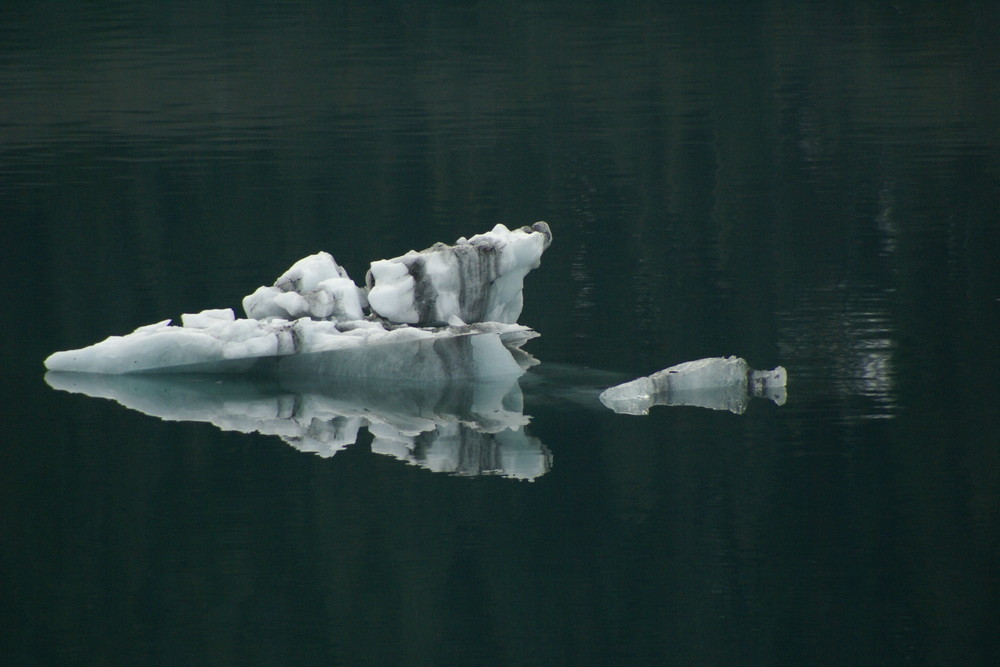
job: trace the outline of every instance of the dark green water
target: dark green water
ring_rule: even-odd
[[[0,446],[0,648],[6,664],[373,664],[996,665],[1000,611],[1000,356],[1000,12],[994,2],[851,2],[847,3],[529,3],[344,5],[332,3],[4,3],[0,11],[0,211],[3,290],[4,445]],[[548,220],[556,240],[526,284],[523,321],[543,335],[527,345],[564,391],[556,396],[537,380],[522,381],[528,432],[549,450],[552,470],[533,481],[437,474],[372,452],[369,434],[329,459],[298,451],[273,436],[226,431],[200,421],[164,421],[101,399],[55,391],[43,380],[45,356],[185,312],[231,306],[305,255],[326,249],[360,281],[369,261],[486,230],[498,221],[516,226]],[[602,382],[588,368],[633,378],[682,361],[730,353],[758,368],[787,367],[790,380],[785,406],[755,400],[744,415],[686,407],[658,407],[647,417],[616,416],[575,386]]]

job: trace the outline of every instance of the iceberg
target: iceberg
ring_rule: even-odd
[[[303,376],[264,379],[246,376],[218,376],[174,374],[90,374],[48,372],[44,379],[54,389],[112,400],[130,409],[168,421],[191,421],[209,423],[223,430],[276,436],[298,450],[327,458],[356,443],[365,429],[373,436],[371,450],[435,472],[466,476],[491,475],[531,481],[550,471],[553,459],[547,447],[525,431],[530,418],[523,413],[523,397],[516,378],[511,377],[494,381],[403,382],[362,377],[335,382]]]
[[[522,290],[524,276],[539,265],[541,256],[553,238],[545,221],[511,231],[500,223],[487,233],[460,239],[452,246],[439,243],[422,251],[371,263],[364,288],[357,286],[329,253],[321,252],[297,261],[270,286],[262,286],[242,300],[246,318],[237,318],[232,309],[214,309],[182,315],[180,327],[167,320],[144,326],[125,336],[113,336],[86,348],[53,353],[44,364],[51,371],[115,374],[154,373],[234,373],[423,379],[516,377],[535,362],[520,346],[538,334],[516,322],[523,304]]]
[[[753,370],[744,359],[734,356],[703,359],[682,363],[607,389],[600,394],[599,399],[607,407],[620,414],[647,415],[650,408],[657,405],[693,406],[744,414],[751,397],[762,397],[782,406],[786,400],[787,371],[781,365],[770,371]]]

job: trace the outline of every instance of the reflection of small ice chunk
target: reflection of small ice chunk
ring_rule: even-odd
[[[499,223],[491,232],[459,240],[452,246],[439,243],[421,252],[411,252],[399,257],[373,262],[366,277],[369,304],[373,312],[393,322],[423,325],[442,325],[455,316],[468,323],[491,321],[506,323],[515,323],[523,305],[522,291],[524,275],[539,265],[541,255],[551,242],[551,231],[545,222],[511,231]]]
[[[284,441],[303,452],[314,453],[324,458],[329,458],[347,446],[355,443],[358,438],[358,432],[364,423],[362,418],[338,416],[327,420],[316,418],[310,419],[308,423],[299,426],[298,432],[281,436]]]
[[[503,476],[513,478],[528,480],[533,480],[545,474],[552,468],[552,455],[546,446],[538,439],[527,435],[523,429],[511,429],[497,434],[499,453],[499,468]]]
[[[385,425],[369,426],[374,437],[371,447],[374,453],[385,455],[437,472],[466,476],[494,475],[523,480],[533,480],[547,473],[552,466],[552,457],[548,449],[536,438],[530,436],[520,427],[510,428],[494,433],[481,430],[478,424],[465,422],[445,422],[436,424],[433,429],[414,436],[404,434]]]
[[[371,452],[385,456],[389,456],[407,462],[412,462],[412,453],[414,449],[415,435],[408,435],[388,424],[376,422],[369,425],[368,430],[372,435]],[[429,428],[434,428],[432,423]]]
[[[609,388],[599,396],[603,404],[618,413],[645,415],[653,405],[687,405],[730,411],[740,415],[744,412],[751,396],[765,397],[780,405],[786,401],[787,370],[780,366],[770,371],[753,371],[743,358],[731,357],[708,358],[679,364],[641,378]]]

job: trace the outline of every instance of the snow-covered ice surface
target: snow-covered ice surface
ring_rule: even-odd
[[[305,317],[321,320],[348,321],[359,320],[364,317],[362,309],[364,302],[363,294],[329,253],[321,252],[299,260],[275,281],[274,286],[262,286],[243,299],[243,307],[248,317],[261,320],[269,318],[294,319]]]
[[[459,240],[452,246],[439,243],[421,252],[411,252],[396,258],[373,262],[366,276],[369,303],[373,312],[392,321],[418,325],[441,325],[449,323],[456,317],[465,322],[489,321],[515,323],[522,309],[522,289],[524,276],[539,265],[542,254],[553,238],[546,222],[539,222],[512,232],[500,224],[490,232]]]
[[[303,376],[265,381],[243,376],[170,375],[142,374],[116,375],[48,372],[45,380],[55,389],[113,400],[128,408],[169,421],[208,422],[223,430],[274,435],[297,449],[327,458],[356,442],[364,428],[373,435],[372,450],[433,471],[464,475],[490,474],[531,481],[549,471],[553,460],[547,448],[524,430],[530,418],[523,414],[523,396],[514,377],[494,381],[404,382],[360,377],[346,381],[328,382]]]
[[[167,372],[200,373],[269,373],[437,380],[517,376],[534,361],[519,347],[538,334],[515,323],[522,307],[523,277],[538,264],[552,237],[546,222],[510,231],[502,225],[451,246],[437,244],[421,252],[372,263],[363,289],[355,285],[330,254],[321,252],[299,260],[271,285],[260,287],[242,300],[248,318],[237,318],[232,309],[214,309],[181,316],[181,327],[166,320],[139,328],[125,336],[113,336],[86,348],[55,353],[44,361],[48,370],[110,374]]]
[[[731,356],[708,358],[682,363],[610,388],[601,393],[599,398],[603,404],[617,413],[639,415],[648,414],[649,409],[654,405],[696,406],[742,414],[746,410],[751,397],[764,397],[782,406],[786,399],[787,372],[781,365],[770,371],[754,371],[743,358]]]

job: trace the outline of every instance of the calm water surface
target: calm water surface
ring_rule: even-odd
[[[1000,609],[1000,442],[997,335],[1000,325],[1000,14],[992,2],[871,2],[820,9],[807,3],[520,3],[347,6],[295,1],[258,5],[5,3],[0,14],[0,216],[3,227],[5,425],[0,457],[0,648],[11,664],[649,664],[774,665],[997,664]],[[556,240],[526,284],[523,321],[542,334],[527,346],[542,364],[519,384],[526,438],[548,461],[532,483],[495,475],[447,475],[385,455],[377,433],[365,431],[332,458],[306,452],[300,439],[221,428],[193,414],[209,400],[244,410],[245,393],[195,399],[174,419],[46,385],[43,358],[182,313],[230,306],[307,254],[326,249],[360,282],[370,261],[486,230],[498,221],[515,227],[543,218]],[[785,405],[755,399],[743,415],[689,407],[657,407],[646,418],[614,414],[596,402],[597,389],[689,359],[742,355],[756,368],[787,367],[790,380]],[[284,389],[266,395],[302,406],[310,395]],[[340,387],[363,410],[370,398]]]

